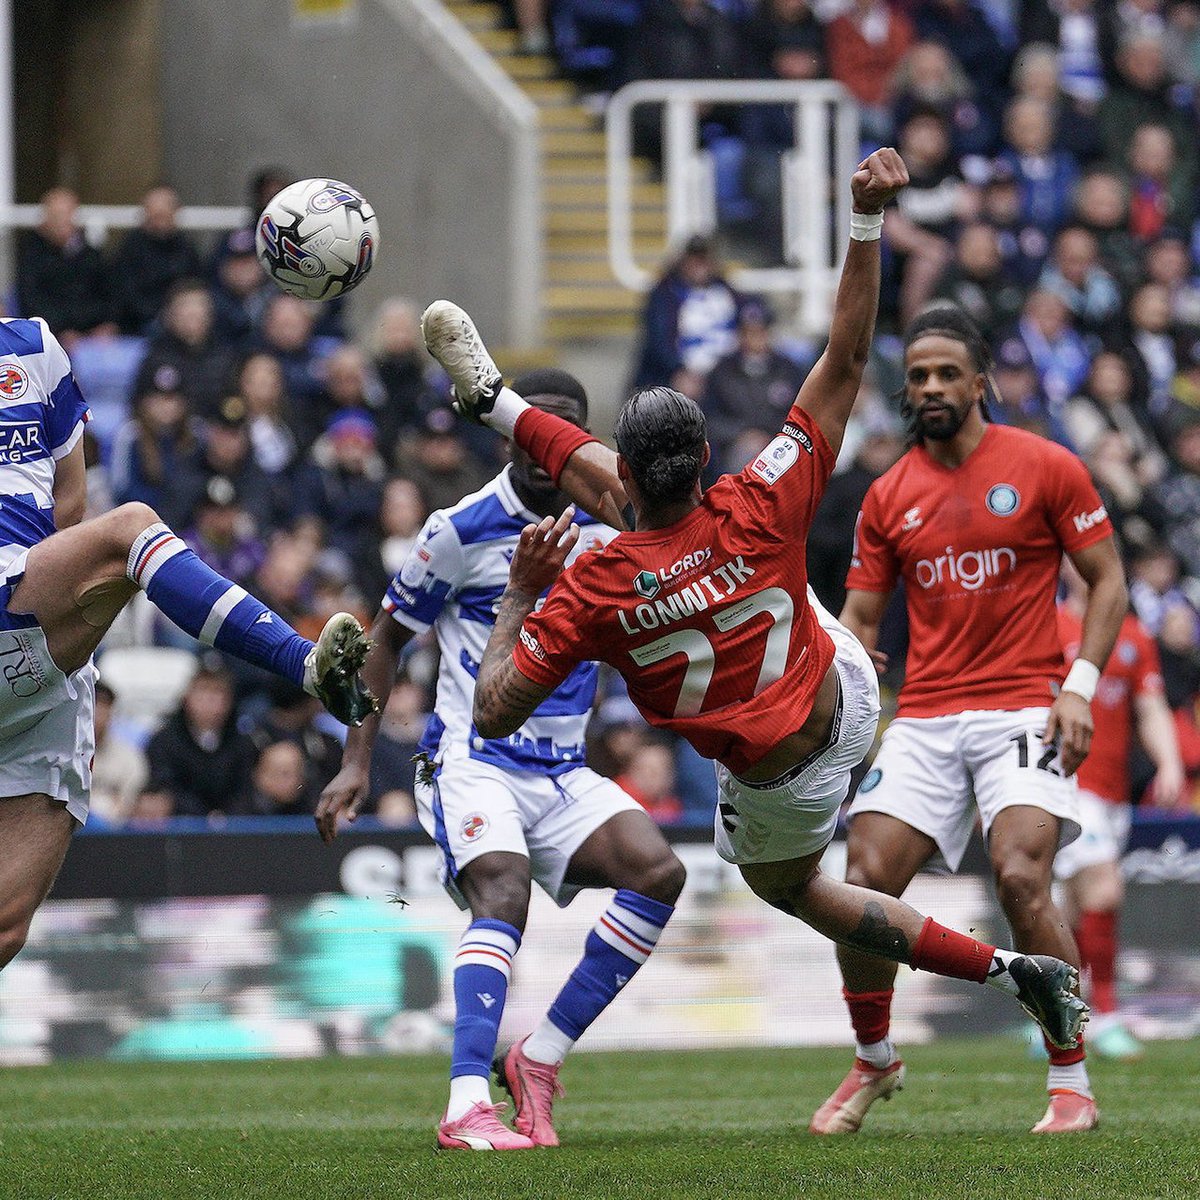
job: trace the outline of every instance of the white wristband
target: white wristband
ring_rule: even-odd
[[[883,212],[875,213],[860,213],[852,210],[850,236],[852,240],[861,241],[872,241],[881,238],[884,216]]]
[[[502,386],[490,412],[482,416],[483,423],[507,438],[512,438],[517,420],[530,405],[511,389]]]
[[[1090,704],[1095,694],[1100,676],[1100,670],[1092,662],[1077,658],[1071,667],[1062,685],[1062,691],[1070,691],[1080,696]]]

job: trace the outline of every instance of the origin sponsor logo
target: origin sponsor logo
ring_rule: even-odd
[[[952,546],[947,546],[944,554],[932,559],[920,559],[915,566],[915,577],[920,586],[927,590],[945,582],[956,583],[966,591],[979,590],[988,579],[1015,571],[1018,557],[1013,549],[1006,547],[956,552]]]

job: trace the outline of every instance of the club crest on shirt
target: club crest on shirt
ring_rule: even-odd
[[[882,777],[882,770],[878,768],[873,768],[867,772],[859,786],[858,790],[859,794],[870,792],[878,785]]]
[[[986,495],[985,502],[988,510],[997,516],[1002,517],[1010,516],[1018,510],[1020,503],[1020,494],[1013,485],[1006,483],[1000,483],[990,488]]]
[[[27,373],[20,365],[12,363],[0,364],[0,400],[17,400],[27,391],[29,380]]]
[[[473,813],[463,818],[460,828],[463,837],[469,841],[474,841],[483,835],[488,827],[489,823],[486,817],[479,813]]]

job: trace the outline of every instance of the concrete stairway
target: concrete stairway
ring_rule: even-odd
[[[538,107],[541,127],[546,264],[543,304],[546,342],[555,348],[574,340],[620,335],[625,342],[636,329],[643,297],[617,283],[608,265],[604,135],[601,122],[578,103],[577,88],[556,76],[551,57],[522,53],[517,33],[505,28],[500,5],[470,0],[444,0],[446,6]],[[634,232],[639,260],[652,265],[661,255],[666,230],[662,185],[652,181],[649,167],[645,166],[635,182]]]

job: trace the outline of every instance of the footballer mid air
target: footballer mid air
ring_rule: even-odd
[[[633,506],[636,528],[562,569],[579,536],[568,511],[523,529],[476,684],[473,719],[482,737],[504,736],[520,725],[581,661],[605,661],[624,677],[632,700],[649,723],[676,732],[717,763],[716,848],[760,897],[839,943],[935,973],[989,984],[1015,996],[1057,1045],[1073,1046],[1088,1009],[1075,994],[1077,971],[1056,957],[1009,952],[947,929],[893,897],[831,879],[819,869],[853,770],[873,741],[880,704],[874,666],[859,641],[816,602],[806,584],[805,537],[834,465],[867,359],[877,308],[883,207],[908,181],[906,168],[896,151],[884,148],[863,161],[852,178],[852,231],[826,349],[798,395],[778,436],[753,463],[702,492],[699,478],[709,456],[704,417],[696,403],[667,387],[649,388],[630,397],[616,424],[617,454],[570,423],[532,408],[506,387],[466,313],[447,301],[433,303],[422,318],[426,345],[451,376],[461,410],[516,441],[583,510],[594,513]]]

